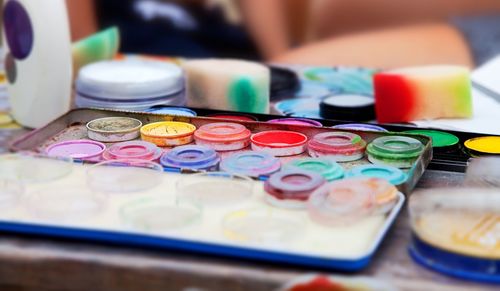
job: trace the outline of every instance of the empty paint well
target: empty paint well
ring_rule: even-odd
[[[264,151],[269,153],[275,156],[288,156],[302,154],[305,150],[306,144],[308,139],[306,135],[297,132],[289,131],[272,130],[270,131],[265,131],[254,134],[251,138],[252,144],[252,150],[259,151]]]
[[[216,170],[220,161],[220,157],[219,156],[214,149],[208,147],[196,145],[186,145],[177,147],[163,154],[159,162],[165,167],[183,169],[204,170]]]
[[[220,165],[221,170],[228,172],[233,173],[244,175],[252,177],[268,176],[276,172],[281,168],[281,164],[279,159],[268,153],[264,152],[247,151],[237,153],[225,158]]]
[[[418,140],[413,138],[402,136],[385,136],[374,139],[367,147],[366,153],[367,152],[369,161],[375,164],[382,164],[399,168],[410,168],[424,149],[423,144]]]
[[[344,171],[342,167],[334,161],[330,159],[326,158],[304,158],[298,159],[292,161],[286,165],[286,168],[294,167],[309,171],[312,171],[318,173],[324,177],[328,181],[340,179],[344,176]]]
[[[238,150],[247,147],[250,143],[250,138],[251,132],[244,126],[238,123],[220,122],[216,123],[212,123],[203,125],[194,133],[194,137],[196,144],[210,147],[218,151],[225,151]]]
[[[366,142],[358,135],[347,132],[326,132],[315,135],[308,144],[308,151],[310,156],[315,157],[327,156],[336,161],[342,162],[358,160],[363,158]]]
[[[49,182],[60,179],[70,174],[73,168],[73,159],[66,157],[53,157],[39,154],[27,153],[17,153],[15,154],[6,154],[0,156],[0,178],[19,181],[25,184]]]
[[[351,169],[346,173],[346,177],[369,177],[385,179],[389,182],[394,185],[398,185],[406,181],[408,175],[398,168],[390,166],[378,165],[361,165],[355,167]]]

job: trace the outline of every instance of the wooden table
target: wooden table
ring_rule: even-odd
[[[162,290],[249,290],[253,291],[272,290],[294,277],[320,270],[293,267],[284,265],[274,265],[208,256],[109,245],[36,237],[1,234],[0,243],[0,290],[80,290],[84,291],[111,290]],[[430,271],[415,264],[407,254],[407,247],[410,237],[409,219],[405,208],[385,240],[368,269],[356,275],[370,276],[390,282],[402,290],[428,291],[435,290],[443,291],[478,290],[500,290],[494,286],[476,284],[452,279]],[[445,186],[458,187],[463,182],[464,174],[438,171],[426,171],[417,187],[422,188]],[[6,151],[6,145],[9,140],[26,131],[0,129],[0,152]]]

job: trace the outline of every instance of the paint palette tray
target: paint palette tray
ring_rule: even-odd
[[[210,171],[193,174],[185,171],[160,173],[152,166],[146,164],[136,165],[129,171],[150,171],[155,180],[149,187],[140,183],[142,179],[124,190],[111,187],[104,177],[114,181],[131,181],[118,165],[116,173],[104,163],[98,164],[94,161],[74,164],[71,174],[53,182],[27,184],[23,199],[8,211],[0,213],[0,230],[13,232],[107,242],[144,247],[154,247],[227,256],[232,257],[350,271],[359,270],[367,265],[402,207],[406,195],[412,191],[433,156],[429,137],[387,132],[361,131],[352,131],[368,143],[378,138],[397,135],[414,137],[422,143],[422,150],[410,167],[403,170],[407,178],[397,185],[398,191],[394,205],[385,214],[373,214],[347,226],[322,226],[309,218],[307,211],[274,207],[266,201],[264,187],[266,176],[238,178],[237,175]],[[321,133],[329,133],[337,130],[331,128],[250,121],[225,120],[208,117],[192,117],[93,109],[78,109],[70,112],[44,127],[30,132],[13,143],[10,147],[15,151],[43,152],[54,143],[87,138],[86,123],[97,118],[122,116],[138,119],[144,124],[168,121],[187,122],[199,128],[204,125],[231,121],[242,125],[253,134],[270,130],[281,131],[292,131],[309,138]],[[342,167],[347,170],[360,165],[371,165],[365,156],[360,160],[341,162]],[[282,164],[308,156],[307,152],[293,156],[277,157]],[[60,194],[73,191],[67,189],[81,189],[74,193],[74,205],[61,198]],[[232,155],[249,149],[249,147],[240,150],[219,153],[223,162]],[[200,188],[217,196],[205,200],[199,198]],[[223,114],[214,110],[199,110],[198,115]],[[273,116],[255,115],[260,120],[270,120]],[[203,185],[207,178],[219,180]],[[61,203],[47,203],[51,198]],[[72,215],[67,214],[64,209],[72,209]],[[114,144],[106,143],[108,148]]]

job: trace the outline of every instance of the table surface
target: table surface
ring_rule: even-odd
[[[281,265],[273,265],[232,259],[175,252],[160,251],[85,242],[13,235],[2,233],[0,237],[0,290],[95,290],[250,290],[254,291],[273,290],[284,283],[300,275],[322,271],[312,269]],[[408,255],[407,246],[410,240],[410,231],[408,214],[405,207],[367,269],[354,275],[370,276],[389,282],[401,290],[455,290],[499,290],[493,286],[476,284],[453,279],[430,271],[414,263]],[[459,187],[464,179],[464,174],[438,171],[426,171],[416,188],[445,187]],[[12,130],[0,129],[0,153],[7,151],[7,143],[15,137],[27,131],[18,129]]]

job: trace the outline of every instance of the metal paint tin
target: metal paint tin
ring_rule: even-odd
[[[153,161],[159,159],[162,153],[162,150],[154,144],[149,142],[141,141],[128,141],[126,142],[116,143],[108,148],[103,154],[103,158],[106,160],[126,160],[135,159]]]
[[[220,166],[221,170],[228,172],[233,173],[244,175],[252,177],[268,176],[276,172],[281,168],[281,164],[279,159],[268,153],[264,152],[248,151],[236,153],[226,158],[221,162]]]
[[[140,135],[139,131],[142,125],[141,121],[133,118],[125,117],[107,117],[103,118],[95,119],[86,124],[87,132],[89,138],[93,140],[104,142],[118,142],[132,140],[138,138]]]
[[[50,156],[65,157],[69,157],[74,159],[83,160],[89,160],[96,161],[100,160],[102,153],[105,151],[106,147],[103,143],[95,141],[87,140],[69,140],[56,143],[49,146],[46,150],[46,154]]]
[[[251,136],[252,146],[252,150],[257,151],[264,151],[269,153],[275,156],[288,156],[297,155],[303,153],[305,150],[308,139],[307,136],[301,133],[291,131],[271,130],[257,133]]]
[[[408,175],[398,168],[390,166],[378,165],[361,165],[350,169],[346,174],[346,177],[369,177],[385,179],[389,182],[394,185],[398,185],[406,181]]]
[[[218,151],[229,151],[242,149],[246,147],[250,144],[250,138],[251,132],[244,126],[238,123],[220,122],[202,125],[194,134],[194,139],[197,145],[201,145],[213,148]]]
[[[157,122],[148,124],[143,126],[140,131],[142,140],[146,141],[151,142],[159,146],[175,146],[187,144],[193,141],[193,134],[197,127],[189,123],[169,121],[164,121],[162,122]]]
[[[304,170],[311,171],[321,174],[327,181],[331,181],[343,178],[344,176],[344,170],[339,164],[332,160],[328,158],[304,158],[302,159],[297,159],[292,161],[285,166],[287,168],[299,168]]]
[[[270,123],[285,124],[291,125],[295,125],[314,126],[320,127],[323,125],[319,122],[314,120],[303,118],[281,118],[279,119],[273,119],[266,122]]]
[[[423,144],[418,140],[413,138],[402,136],[383,136],[372,141],[367,147],[368,160],[375,164],[383,164],[400,168],[410,168],[423,150],[424,148]]]
[[[308,144],[308,152],[310,156],[315,157],[327,156],[338,162],[344,162],[358,160],[363,158],[366,145],[366,142],[358,135],[347,132],[326,132],[315,135]]]
[[[165,167],[174,168],[184,169],[203,170],[217,170],[218,165],[220,161],[220,157],[219,156],[214,149],[208,147],[196,145],[186,145],[177,147],[163,154],[160,159],[160,163]]]

